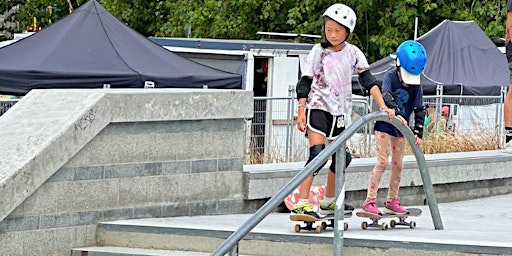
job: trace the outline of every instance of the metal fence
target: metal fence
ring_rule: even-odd
[[[425,102],[436,108],[436,113],[439,114],[439,109],[443,107],[448,107],[449,111],[448,118],[454,125],[452,131],[456,133],[461,132],[468,133],[472,133],[484,130],[487,131],[500,130],[500,126],[502,126],[503,98],[499,96],[466,96],[462,97],[456,96],[443,96],[442,98],[437,96],[424,97]]]
[[[309,150],[308,141],[304,133],[299,131],[296,126],[297,110],[297,100],[292,97],[282,97],[278,98],[264,97],[254,97],[254,116],[251,121],[251,128],[249,148],[249,163],[253,164],[260,163],[274,163],[283,162],[306,161],[309,154]],[[355,136],[347,143],[350,148],[355,147],[359,149],[355,154],[362,150],[366,151],[368,150],[371,127],[372,126],[368,125],[360,130],[359,133]],[[352,121],[357,120],[358,117],[368,114],[371,108],[370,99],[366,97],[355,97],[353,100],[354,106],[353,110]]]
[[[9,110],[18,100],[19,99],[0,99],[0,116],[1,116]]]
[[[296,127],[297,107],[297,100],[292,97],[273,98],[269,97],[254,97],[254,117],[250,122],[250,136],[248,164],[306,161],[309,154],[308,143],[304,133],[300,132]],[[458,96],[446,95],[424,96],[424,102],[434,108],[439,118],[442,106],[449,107],[448,121],[454,126],[451,127],[453,135],[464,134],[469,135],[487,133],[496,138],[499,147],[503,147],[504,143],[503,108],[504,97],[506,90],[499,96]],[[368,157],[374,155],[373,124],[370,123],[353,136],[347,143],[354,157]],[[361,116],[377,110],[372,99],[368,97],[354,96],[353,101],[353,107],[352,122]],[[415,118],[411,117],[411,126]],[[439,122],[440,118],[435,121]]]

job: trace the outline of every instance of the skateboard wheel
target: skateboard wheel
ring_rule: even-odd
[[[389,224],[391,228],[393,228],[397,225],[396,224],[395,220],[391,220]]]
[[[321,225],[317,225],[315,229],[316,233],[321,233],[322,231],[323,230]]]
[[[344,223],[344,229],[345,231],[348,230],[348,223]]]
[[[388,224],[384,223],[382,224],[381,225],[381,229],[383,230],[387,230],[387,225]]]
[[[301,229],[301,226],[298,224],[296,224],[294,228],[295,232],[299,233]]]
[[[368,225],[368,223],[367,222],[363,222],[361,223],[361,227],[363,230],[367,229]]]
[[[321,223],[321,228],[324,230],[326,230],[327,226],[328,225],[324,222]]]
[[[409,224],[409,226],[412,230],[413,229],[417,226],[416,225],[415,221],[411,221]]]

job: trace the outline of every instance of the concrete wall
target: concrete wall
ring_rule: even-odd
[[[436,193],[437,202],[448,202],[471,199],[500,194],[512,193],[512,173],[510,169],[512,161],[512,154],[500,150],[490,151],[466,152],[425,155],[429,173]],[[244,166],[245,192],[244,196],[245,200],[264,200],[271,197],[289,182],[304,166],[305,162],[296,162],[294,163],[251,165]],[[345,182],[347,203],[360,207],[366,196],[366,192],[369,181],[370,174],[375,164],[376,158],[354,159],[347,169]],[[425,198],[421,178],[415,156],[405,156],[404,161],[404,168],[402,175],[400,194],[401,200],[404,205],[422,205]],[[384,200],[386,196],[390,172],[389,167],[382,176],[379,188],[378,201]],[[314,185],[325,185],[328,163],[315,179]]]
[[[69,255],[72,247],[96,245],[96,223],[100,221],[135,218],[179,216],[210,214],[237,213],[243,211],[243,161],[245,146],[245,118],[252,116],[252,92],[224,90],[177,90],[155,89],[151,90],[58,90],[32,91],[5,115],[0,118],[0,148],[6,149],[0,159],[1,190],[4,203],[0,210],[4,215],[0,224],[0,239],[2,255]]]

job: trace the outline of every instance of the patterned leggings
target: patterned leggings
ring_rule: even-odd
[[[379,185],[381,177],[385,170],[386,170],[391,148],[391,174],[389,184],[388,199],[398,198],[398,193],[400,185],[402,169],[403,169],[403,159],[405,152],[405,137],[394,137],[386,133],[376,131],[375,139],[376,143],[377,162],[371,174],[370,183],[367,192],[367,198],[372,199],[376,199]]]

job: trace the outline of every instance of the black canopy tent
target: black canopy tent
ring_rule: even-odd
[[[226,72],[205,66],[177,55],[152,42],[137,32],[122,23],[109,13],[95,0],[90,0],[72,13],[49,27],[31,36],[0,49],[0,94],[23,95],[32,89],[65,88],[102,88],[105,83],[111,84],[111,88],[144,88],[144,81],[153,81],[156,88],[202,88],[205,84],[209,88],[240,89],[242,85],[241,75]]]
[[[443,85],[443,95],[476,95],[497,96],[501,94],[501,87],[509,85],[509,72],[506,58],[475,22],[471,21],[456,21],[446,20],[416,40],[427,49],[428,62],[421,79],[421,83],[424,89],[424,95],[435,95],[437,85]],[[370,64],[370,69],[379,81],[383,79],[385,72],[393,67],[394,60],[389,56]],[[358,84],[353,90],[359,90]]]

